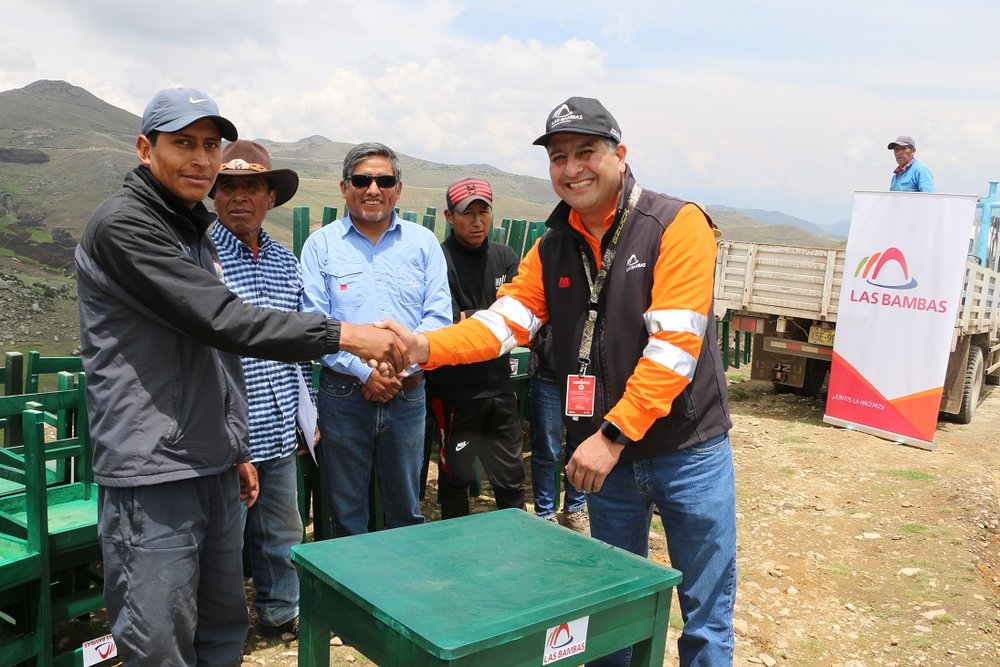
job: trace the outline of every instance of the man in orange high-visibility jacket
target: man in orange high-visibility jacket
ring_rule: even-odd
[[[730,443],[726,383],[715,338],[712,293],[716,246],[711,222],[697,205],[641,189],[625,162],[626,151],[617,122],[598,100],[573,96],[548,115],[545,133],[533,143],[546,147],[553,190],[561,199],[547,221],[548,231],[526,255],[512,284],[502,286],[495,305],[458,324],[416,336],[391,323],[415,360],[429,369],[491,358],[525,343],[547,320],[552,326],[556,369],[566,413],[567,438],[579,443],[566,471],[574,486],[586,492],[593,537],[645,556],[653,506],[658,507],[667,537],[671,564],[685,574],[677,593],[685,626],[678,642],[681,665],[723,665],[732,663],[736,540],[734,475]],[[628,665],[630,649],[594,664]]]

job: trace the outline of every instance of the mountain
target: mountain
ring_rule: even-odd
[[[136,165],[135,138],[141,123],[140,117],[102,101],[85,90],[62,81],[38,81],[23,88],[0,92],[0,253],[27,258],[57,268],[70,269],[75,245],[93,210],[120,187],[124,175]],[[404,185],[398,207],[423,215],[428,207],[442,208],[446,186],[467,175],[488,178],[494,188],[497,217],[544,219],[556,201],[547,180],[502,172],[489,165],[452,165],[440,164],[400,154]],[[318,224],[324,206],[333,206],[343,215],[344,206],[339,187],[343,157],[353,144],[332,141],[322,136],[312,136],[293,143],[256,139],[269,150],[275,164],[298,171],[301,185],[292,204],[274,210],[268,217],[268,230],[280,241],[290,246],[292,207],[307,206],[313,222]],[[443,231],[443,215],[438,215],[439,234]]]
[[[87,91],[63,81],[42,80],[19,89],[0,92],[0,256],[14,257],[65,270],[71,269],[73,249],[93,210],[120,187],[124,175],[136,165],[135,140],[141,121],[138,116],[104,102]],[[429,206],[441,211],[446,186],[465,175],[487,178],[494,188],[496,217],[542,220],[547,216],[556,200],[548,180],[504,172],[488,164],[448,165],[400,154],[404,186],[399,202],[400,211],[416,211],[419,220]],[[333,206],[341,216],[345,209],[339,189],[343,157],[353,145],[314,135],[290,143],[256,139],[268,149],[276,166],[294,169],[301,175],[298,193],[291,204],[275,209],[268,217],[268,231],[280,241],[290,246],[292,207],[308,206],[313,224],[318,224],[325,206]],[[830,246],[839,243],[818,226],[779,212],[739,209],[718,205],[709,208],[727,238],[796,244]],[[438,234],[443,235],[443,215],[438,215]]]
[[[754,209],[739,209],[725,206],[711,205],[706,207],[708,212],[722,233],[724,239],[808,247],[829,248],[843,246],[846,241],[842,238],[831,236],[816,225],[781,213],[773,212],[780,216],[805,223],[806,227],[790,223],[770,224],[759,221],[748,214]],[[809,228],[816,228],[818,232],[810,232]]]
[[[844,218],[830,225],[827,225],[823,227],[825,233],[832,236],[838,236],[847,238],[851,222],[850,218]]]
[[[714,204],[707,207],[712,210],[738,213],[764,225],[794,227],[804,231],[811,235],[822,237],[829,236],[842,236],[846,239],[846,226],[849,226],[849,220],[839,222],[834,225],[827,227],[821,226],[806,220],[777,211],[770,211],[759,209],[736,208],[723,205]],[[839,233],[842,228],[844,233]]]

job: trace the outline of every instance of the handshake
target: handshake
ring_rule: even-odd
[[[429,354],[428,341],[423,334],[413,333],[401,324],[391,319],[385,319],[368,325],[342,322],[341,329],[340,349],[351,353],[368,362],[369,366],[376,369],[384,377],[400,375],[410,364],[427,362]]]

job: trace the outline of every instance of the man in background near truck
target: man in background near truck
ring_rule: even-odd
[[[897,166],[893,173],[890,186],[890,191],[928,192],[935,192],[935,187],[931,171],[914,157],[916,150],[914,139],[907,135],[901,135],[888,144],[887,148],[893,151]]]
[[[238,355],[301,361],[344,350],[402,368],[406,348],[374,327],[345,323],[314,314],[280,312],[248,305],[225,286],[208,228],[215,219],[203,204],[221,166],[222,139],[237,140],[237,130],[206,94],[188,87],[159,90],[145,108],[135,148],[140,165],[126,175],[122,189],[99,206],[87,224],[75,253],[82,357],[86,378],[94,477],[98,487],[98,529],[103,558],[104,592],[112,632],[124,665],[238,665],[249,622],[242,571],[240,497],[252,504],[257,494],[257,475],[250,461],[246,392]]]
[[[712,304],[716,246],[709,219],[697,205],[640,188],[629,167],[619,125],[597,99],[572,97],[549,112],[545,133],[533,142],[546,148],[552,187],[561,200],[545,223],[549,229],[523,258],[515,281],[500,288],[498,301],[489,309],[443,329],[411,336],[396,323],[389,324],[406,343],[412,359],[430,368],[489,359],[526,343],[547,322],[551,322],[556,378],[562,392],[567,438],[579,443],[565,471],[575,487],[586,492],[592,537],[646,557],[653,506],[659,507],[672,566],[684,573],[677,595],[684,623],[678,646],[680,665],[732,665],[734,644],[733,614],[736,589],[736,524],[734,468],[728,430],[727,384],[716,339]],[[628,665],[630,648],[593,663],[603,665]]]

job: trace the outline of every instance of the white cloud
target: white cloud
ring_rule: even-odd
[[[884,144],[901,132],[914,135],[942,190],[984,192],[988,178],[1000,176],[995,165],[1000,136],[994,112],[1000,97],[1000,42],[992,34],[1000,8],[993,0],[960,0],[950,3],[851,0],[822,8],[792,0],[749,3],[725,0],[707,6],[673,0],[634,2],[627,7],[588,0],[565,6],[518,0],[495,5],[457,0],[384,0],[377,5],[301,0],[255,3],[233,0],[174,0],[167,5],[109,0],[0,0],[5,32],[0,39],[0,89],[18,88],[40,78],[64,79],[137,114],[156,88],[182,83],[209,91],[246,136],[292,141],[317,133],[338,141],[380,140],[403,152],[436,161],[492,164],[506,170],[546,176],[545,157],[529,143],[542,131],[546,112],[571,94],[599,97],[619,119],[635,172],[647,186],[724,203],[779,209],[824,223],[848,215],[852,190],[886,187],[893,165]]]

